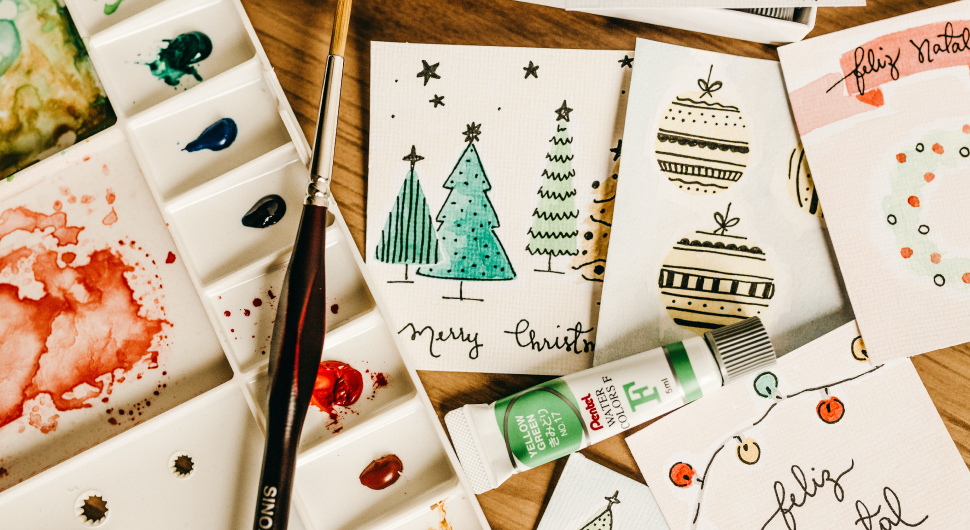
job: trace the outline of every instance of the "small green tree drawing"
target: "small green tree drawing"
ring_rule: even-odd
[[[538,191],[539,199],[537,207],[533,213],[533,223],[528,232],[529,240],[526,249],[531,255],[544,254],[548,256],[548,269],[534,269],[538,272],[564,274],[564,272],[552,270],[552,260],[554,256],[578,254],[577,242],[579,210],[575,207],[575,197],[577,193],[573,181],[575,173],[572,167],[573,156],[571,150],[571,144],[573,140],[564,124],[560,126],[559,121],[569,122],[569,109],[564,99],[562,106],[557,110],[557,132],[551,140],[552,146],[546,157],[549,161],[542,175],[543,181]]]
[[[429,209],[424,193],[415,170],[415,163],[425,158],[416,153],[416,147],[412,146],[411,153],[402,159],[410,162],[410,169],[401,187],[382,231],[380,241],[376,247],[375,256],[378,261],[391,264],[405,264],[404,280],[391,281],[387,283],[414,283],[408,280],[408,264],[426,265],[437,263],[440,257],[440,252]]]
[[[481,124],[471,123],[464,133],[467,145],[443,187],[451,190],[436,218],[439,223],[437,233],[443,253],[440,263],[419,267],[417,274],[433,278],[459,280],[459,297],[442,297],[448,299],[483,301],[484,300],[463,297],[463,281],[491,281],[512,280],[517,276],[494,230],[500,226],[497,215],[487,195],[491,187],[474,143],[481,133]]]

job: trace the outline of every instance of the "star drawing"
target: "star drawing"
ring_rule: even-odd
[[[556,122],[563,120],[569,122],[569,113],[573,111],[573,109],[567,106],[566,100],[564,100],[560,108],[555,110],[557,114]]]
[[[621,65],[621,68],[626,67],[628,67],[632,69],[634,58],[630,58],[629,56],[625,55],[623,59],[621,59],[618,61]]]
[[[440,105],[443,106],[446,104],[443,102],[444,96],[438,96],[436,93],[432,99],[428,101],[434,104],[434,108],[436,108]]]
[[[463,134],[465,135],[465,141],[471,143],[478,140],[481,133],[481,124],[475,124],[473,121],[469,126],[468,124],[466,130]]]
[[[436,72],[437,67],[440,65],[440,62],[430,66],[426,60],[422,60],[423,68],[415,77],[424,77],[424,87],[428,84],[429,80],[433,78],[436,79],[440,79],[440,76]]]
[[[618,139],[618,142],[616,147],[615,148],[611,148],[610,151],[614,153],[614,155],[613,160],[616,161],[621,155],[622,143],[622,139]]]
[[[525,74],[524,78],[527,79],[530,75],[537,79],[538,78],[537,71],[539,66],[534,64],[531,60],[528,66],[523,67]]]
[[[424,157],[417,154],[416,152],[416,148],[413,144],[410,154],[404,157],[402,160],[410,162],[411,168],[413,170],[416,162],[424,159]]]

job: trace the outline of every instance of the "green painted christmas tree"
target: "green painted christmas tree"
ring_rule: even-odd
[[[578,254],[577,242],[579,210],[575,207],[575,197],[577,193],[573,181],[575,173],[572,167],[573,156],[571,150],[572,137],[570,137],[566,126],[558,123],[562,121],[569,122],[569,109],[564,99],[562,106],[556,110],[557,133],[551,140],[552,146],[546,157],[549,161],[542,175],[544,179],[538,191],[539,202],[533,213],[533,224],[529,231],[529,242],[526,249],[531,254],[544,254],[548,256],[548,269],[535,269],[538,272],[564,273],[552,270],[552,258],[556,256]]]
[[[424,276],[442,279],[459,280],[459,297],[445,297],[445,299],[482,300],[463,297],[463,281],[490,281],[513,280],[516,275],[502,245],[494,231],[500,226],[498,217],[487,195],[491,188],[474,143],[481,133],[481,124],[471,123],[464,133],[468,144],[445,183],[442,187],[451,190],[436,218],[439,223],[437,234],[443,252],[442,261],[436,264],[420,267],[417,274]]]
[[[437,263],[440,256],[438,244],[426,198],[415,171],[415,163],[425,158],[416,153],[416,147],[412,146],[411,153],[402,159],[410,162],[410,169],[402,185],[382,231],[380,241],[376,249],[375,256],[378,261],[391,264],[405,264],[404,281],[392,281],[387,283],[414,283],[408,280],[408,264],[426,265]]]
[[[601,512],[578,530],[612,530],[613,526],[613,520],[612,505],[620,503],[618,499],[618,491],[616,491],[612,497],[606,497],[608,504],[604,511]]]

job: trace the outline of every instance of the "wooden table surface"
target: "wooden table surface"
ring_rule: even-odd
[[[370,41],[478,45],[632,50],[638,37],[696,48],[765,59],[778,59],[774,47],[691,32],[561,10],[508,0],[356,0],[351,20],[336,151],[333,191],[361,253],[364,243],[369,117]],[[242,0],[303,129],[312,141],[335,4],[334,0]],[[966,462],[970,461],[970,343],[920,356],[912,359],[949,431]],[[478,497],[493,530],[534,529],[565,461],[561,460],[513,477],[501,487]],[[490,402],[543,381],[547,377],[461,373],[421,372],[420,376],[439,415],[468,403]],[[817,24],[810,37],[947,3],[943,0],[868,0],[868,7],[819,8]],[[620,434],[583,451],[586,456],[638,480],[643,481]]]

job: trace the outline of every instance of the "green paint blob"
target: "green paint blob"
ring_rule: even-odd
[[[123,0],[117,0],[114,4],[105,3],[103,11],[105,15],[110,15],[114,13],[120,6]]]
[[[19,34],[13,22],[9,20],[0,20],[0,75],[3,75],[6,71],[18,58],[21,48]]]
[[[159,51],[158,59],[148,65],[153,75],[160,79],[170,86],[177,86],[184,75],[192,75],[198,82],[203,80],[194,65],[208,57],[212,51],[212,43],[208,36],[201,32],[186,32],[171,40],[167,40],[167,45]]]

